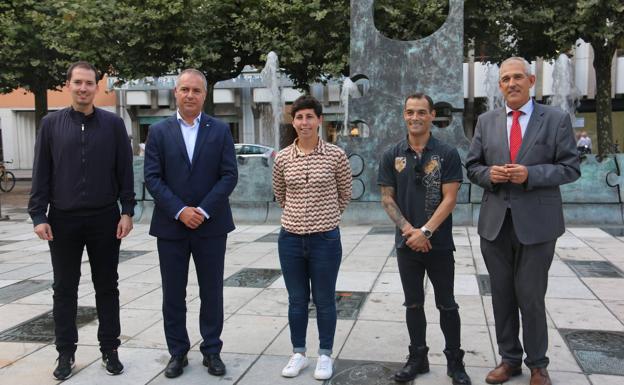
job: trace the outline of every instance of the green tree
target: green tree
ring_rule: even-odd
[[[63,53],[61,48],[62,42],[54,45],[48,45],[49,31],[46,27],[48,19],[59,19],[59,14],[50,1],[22,0],[0,1],[0,92],[5,93],[21,87],[33,93],[35,98],[35,121],[38,128],[41,119],[47,112],[47,90],[56,89],[64,84],[65,80],[64,72],[72,59],[70,55]]]
[[[263,65],[267,52],[274,51],[279,55],[280,65],[297,86],[306,90],[312,81],[324,81],[333,76],[348,75],[349,46],[350,42],[349,34],[350,0],[258,0],[255,7],[250,7],[246,17],[249,29],[249,33],[242,46],[245,51],[255,51],[260,54],[258,65]]]
[[[612,104],[611,92],[612,86],[611,66],[614,56],[618,47],[624,47],[624,3],[620,0],[579,0],[571,3],[561,0],[552,1],[548,9],[541,9],[539,14],[543,19],[551,21],[550,25],[545,31],[549,37],[559,43],[560,48],[568,46],[579,37],[591,44],[594,52],[593,64],[596,75],[596,102],[598,153],[601,155],[614,152],[613,139]],[[538,3],[531,0],[533,4]]]
[[[71,1],[31,0],[0,1],[0,92],[9,92],[21,86],[35,95],[35,109],[36,125],[38,129],[42,117],[47,113],[47,90],[59,89],[65,82],[65,71],[72,62],[83,60],[93,63],[100,72],[100,77],[106,74],[128,79],[167,74],[183,66],[183,55],[187,34],[184,21],[191,13],[189,1],[172,2],[163,0],[75,0]]]
[[[624,3],[620,0],[553,0],[547,4],[534,0],[521,0],[485,1],[467,0],[465,4],[466,10],[466,37],[475,49],[476,57],[486,61],[499,62],[506,57],[514,55],[522,56],[530,60],[539,57],[550,59],[570,50],[579,38],[591,44],[594,51],[593,65],[596,73],[596,111],[597,119],[598,151],[601,155],[613,152],[613,138],[611,87],[611,64],[617,48],[624,45]]]
[[[465,16],[464,30],[465,36],[465,54],[474,49],[476,59],[481,61],[500,62],[509,56],[521,56],[531,60],[539,57],[550,59],[570,50],[579,37],[591,44],[594,51],[594,68],[596,72],[596,110],[598,125],[598,150],[600,154],[613,152],[612,136],[611,63],[617,48],[624,47],[624,2],[620,0],[554,0],[547,3],[535,0],[466,0],[464,4]],[[376,26],[387,36],[395,39],[410,40],[429,35],[439,27],[446,17],[448,1],[434,0],[421,1],[413,0],[400,2],[389,0],[377,0],[375,4]]]

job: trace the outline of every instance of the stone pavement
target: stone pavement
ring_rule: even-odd
[[[198,324],[199,305],[197,279],[191,267],[187,297],[189,334],[193,345],[184,375],[174,380],[163,377],[163,369],[168,360],[162,322],[160,277],[155,239],[147,235],[148,225],[136,225],[132,233],[122,244],[122,261],[119,266],[122,331],[120,357],[126,368],[121,376],[107,376],[100,363],[96,337],[97,321],[94,317],[94,295],[86,253],[83,263],[79,299],[81,318],[75,375],[64,383],[71,384],[207,384],[228,383],[244,385],[281,384],[319,384],[312,377],[314,362],[295,379],[285,379],[279,375],[290,353],[287,313],[287,294],[279,270],[276,241],[278,225],[241,225],[229,236],[225,268],[225,316],[223,356],[229,373],[222,378],[210,376],[201,364]],[[624,237],[614,236],[598,228],[570,228],[558,242],[547,296],[550,368],[555,385],[612,385],[624,383]],[[406,358],[408,341],[399,276],[392,250],[393,235],[390,227],[353,226],[341,228],[344,256],[338,280],[340,313],[335,340],[335,377],[325,384],[392,384],[391,374]],[[0,222],[0,384],[39,385],[58,383],[52,375],[56,354],[51,337],[52,275],[47,243],[36,240],[24,209],[3,207],[3,213],[11,215],[11,221]],[[479,249],[476,228],[456,226],[454,233],[457,246],[455,290],[462,320],[462,339],[467,369],[475,384],[484,384],[485,374],[497,363],[489,281]],[[426,310],[429,322],[428,341],[432,372],[417,377],[416,384],[451,384],[446,376],[442,334],[431,288],[428,282]],[[318,343],[315,321],[311,318],[308,336],[309,355],[315,357]],[[508,385],[529,384],[527,369]]]

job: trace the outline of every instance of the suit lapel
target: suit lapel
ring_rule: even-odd
[[[516,163],[520,163],[523,157],[529,150],[533,145],[537,137],[539,132],[542,127],[543,117],[544,112],[541,106],[538,103],[534,102],[534,108],[527,126],[525,133],[523,137],[522,143],[516,158]]]
[[[191,165],[186,148],[180,125],[177,120],[177,114],[169,120],[170,131],[174,141],[182,153],[183,157],[188,168],[190,169]]]
[[[495,131],[496,135],[494,143],[500,143],[504,144],[500,147],[502,153],[500,154],[501,164],[510,163],[510,155],[508,138],[507,129],[507,121],[506,110],[503,106],[496,115],[495,120]]]
[[[191,163],[191,169],[196,162],[200,153],[204,146],[204,144],[209,133],[210,125],[210,118],[202,112],[199,125],[197,137],[193,153],[193,160]]]

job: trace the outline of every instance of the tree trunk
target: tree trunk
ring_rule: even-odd
[[[595,98],[596,106],[598,153],[601,156],[615,152],[613,144],[612,109],[611,90],[612,86],[611,81],[611,69],[613,56],[615,52],[615,45],[610,44],[606,46],[602,45],[602,42],[592,41],[591,43],[594,50],[594,61],[593,63],[596,74],[596,94]]]
[[[214,116],[215,107],[214,104],[214,85],[216,84],[208,82],[207,87],[207,93],[203,108],[204,112],[209,115]]]
[[[44,85],[37,85],[30,89],[33,93],[35,98],[35,125],[36,133],[38,133],[42,119],[48,112],[47,87]]]

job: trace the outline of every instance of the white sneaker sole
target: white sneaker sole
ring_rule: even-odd
[[[329,374],[329,376],[325,375],[317,375],[317,373],[314,373],[314,378],[318,380],[327,380],[331,378],[333,374],[334,373]]]
[[[68,376],[62,379],[57,378],[53,373],[53,376],[52,376],[55,380],[60,381],[64,381],[68,379],[73,376],[73,371],[76,365],[75,362],[71,365],[71,370]]]
[[[124,369],[122,369],[119,373],[115,373],[109,372],[106,368],[106,363],[103,361],[101,361],[102,366],[105,368],[105,371],[107,375],[113,376],[122,374],[124,371]]]
[[[300,369],[297,373],[292,375],[287,373],[283,373],[285,372],[283,370],[281,374],[283,377],[289,378],[293,378],[298,376],[301,372],[303,370],[307,368],[309,364],[307,361]]]

